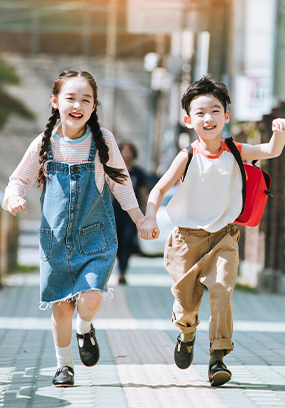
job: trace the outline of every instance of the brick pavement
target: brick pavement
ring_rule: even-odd
[[[162,259],[134,258],[131,263],[128,287],[117,286],[116,269],[110,281],[110,286],[114,288],[114,298],[103,302],[101,310],[95,322],[96,331],[101,350],[101,357],[97,367],[87,368],[80,363],[74,331],[72,346],[75,366],[75,387],[62,389],[54,388],[51,383],[56,367],[56,362],[50,324],[50,310],[42,311],[38,309],[39,283],[38,274],[12,275],[7,278],[5,287],[0,293],[0,406],[12,408],[108,407],[145,408],[184,406],[196,408],[235,407],[251,408],[256,407],[285,407],[285,297],[268,294],[259,294],[238,290],[234,291],[234,334],[235,350],[224,359],[233,374],[232,380],[222,387],[212,388],[209,384],[207,376],[208,350],[209,346],[208,333],[209,305],[207,291],[204,295],[200,313],[201,324],[198,329],[193,366],[186,370],[178,370],[173,361],[173,352],[177,334],[170,321],[173,298],[170,290],[171,280],[163,269]]]

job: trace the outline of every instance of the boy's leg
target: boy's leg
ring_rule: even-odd
[[[72,325],[72,319],[75,308],[75,301],[68,302],[66,301],[59,303],[53,303],[53,311],[51,319],[53,336],[54,340],[57,360],[57,364],[58,368],[53,380],[53,386],[60,387],[73,386],[74,382],[74,368],[71,347]]]
[[[210,350],[209,373],[209,379],[212,385],[221,385],[230,380],[231,374],[223,362],[223,356],[233,350],[232,334],[233,330],[232,307],[232,295],[236,281],[238,266],[238,248],[239,232],[236,226],[230,225],[221,231],[212,235],[210,240],[212,249],[204,260],[202,269],[206,271],[203,277],[205,286],[208,288],[210,301],[211,315],[209,326]]]
[[[195,339],[195,334],[196,328],[199,323],[198,317],[199,309],[204,289],[203,285],[199,280],[201,270],[199,265],[199,261],[207,251],[208,247],[208,239],[209,233],[185,228],[175,228],[168,239],[165,249],[165,267],[172,277],[174,282],[172,288],[172,292],[175,298],[173,309],[173,315],[172,320],[174,324],[180,332],[175,349],[174,356],[175,362],[178,367],[182,369],[188,368],[191,364],[193,359],[193,350]]]
[[[99,346],[95,334],[95,330],[93,326],[92,321],[98,313],[100,309],[102,300],[102,294],[98,291],[89,291],[87,292],[82,292],[77,300],[77,309],[78,313],[76,321],[76,329],[77,333],[76,335],[78,343],[79,352],[82,363],[88,367],[93,366],[97,364],[99,360],[100,354]]]

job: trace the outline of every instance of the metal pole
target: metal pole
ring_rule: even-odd
[[[105,70],[105,78],[104,101],[103,109],[104,125],[111,131],[113,131],[114,123],[114,107],[115,85],[116,65],[115,67],[116,51],[117,23],[117,0],[109,0],[108,7],[107,37],[106,42]]]

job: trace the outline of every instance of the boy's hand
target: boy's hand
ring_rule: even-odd
[[[157,239],[159,237],[160,231],[158,227],[156,222],[152,220],[149,220],[145,219],[138,231],[140,239],[141,238],[147,240]]]
[[[275,132],[284,132],[285,130],[285,119],[283,118],[277,118],[272,121],[272,131]]]
[[[8,203],[7,207],[9,212],[13,215],[16,216],[17,213],[21,211],[22,211],[25,213],[27,212],[26,207],[26,200],[21,197],[17,195],[13,195],[8,198]]]

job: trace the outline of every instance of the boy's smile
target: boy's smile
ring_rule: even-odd
[[[184,116],[184,122],[188,128],[193,128],[196,132],[198,134],[199,140],[202,144],[206,144],[206,149],[208,144],[218,146],[220,143],[222,133],[225,123],[229,123],[229,112],[224,110],[224,108],[221,102],[211,94],[204,95],[200,95],[191,101],[189,112],[189,116]]]

